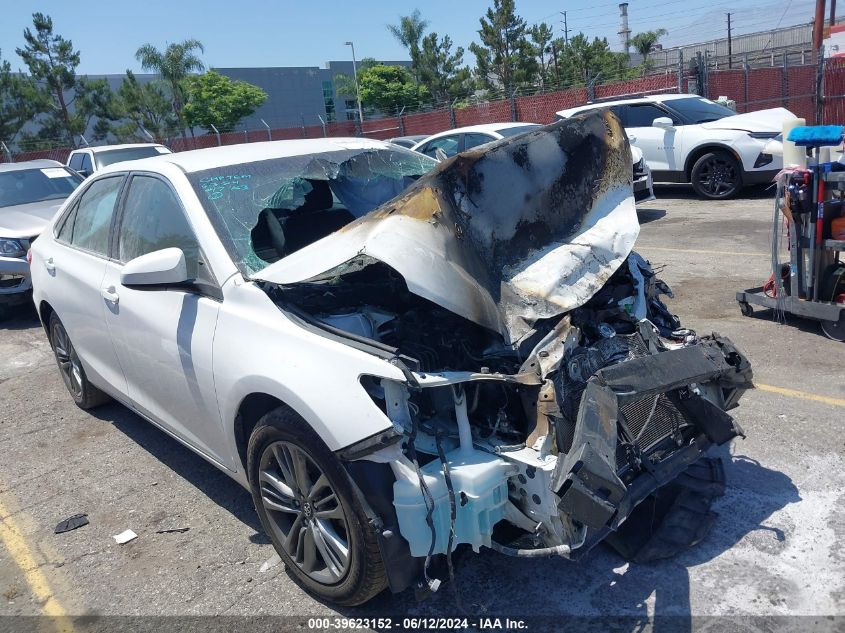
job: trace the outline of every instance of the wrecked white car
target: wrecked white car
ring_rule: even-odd
[[[105,169],[86,182],[32,249],[34,297],[66,384],[78,405],[89,408],[113,396],[185,443],[250,489],[263,525],[291,573],[307,590],[340,604],[360,604],[386,588],[436,590],[457,546],[490,547],[506,555],[579,557],[605,538],[634,560],[663,556],[700,539],[713,520],[708,501],[724,486],[720,470],[704,453],[742,433],[726,412],[752,384],[749,364],[727,339],[686,331],[659,298],[670,291],[632,249],[638,233],[627,139],[612,113],[576,117],[436,163],[424,156],[375,140],[335,139],[254,144],[165,155]],[[642,507],[667,521],[637,521]]]

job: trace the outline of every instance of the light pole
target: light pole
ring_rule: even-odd
[[[358,106],[359,118],[362,128],[362,134],[363,132],[363,116],[360,92],[357,76],[357,63],[355,54],[354,43],[348,40],[345,44],[351,47],[352,53],[353,69],[353,73],[356,89],[357,104]]]

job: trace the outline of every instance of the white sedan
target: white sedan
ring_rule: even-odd
[[[109,166],[93,175],[72,195],[30,250],[35,305],[51,342],[62,378],[75,402],[85,409],[115,398],[195,451],[250,490],[262,524],[293,577],[317,596],[343,605],[361,604],[388,586],[396,592],[416,583],[437,590],[430,557],[449,556],[460,543],[517,556],[581,556],[624,522],[653,491],[741,431],[725,412],[750,384],[750,367],[726,338],[694,336],[659,301],[666,288],[632,249],[638,230],[624,135],[614,118],[597,114],[572,119],[443,163],[395,145],[363,139],[329,139],[257,143],[172,154]],[[647,526],[661,524],[649,504]]]

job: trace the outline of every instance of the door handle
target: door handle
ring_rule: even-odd
[[[50,257],[44,261],[44,265],[47,271],[53,273],[51,272],[55,272],[56,268],[54,261],[52,257]]]
[[[101,296],[107,301],[114,304],[118,304],[119,300],[119,296],[115,289],[114,285],[110,287],[101,289]]]

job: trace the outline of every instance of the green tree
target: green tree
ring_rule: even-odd
[[[163,82],[158,80],[141,84],[132,72],[127,70],[126,76],[117,92],[117,109],[120,117],[125,122],[113,127],[112,133],[122,142],[130,142],[140,139],[147,140],[140,131],[145,130],[154,137],[161,139],[172,135],[178,128],[178,122],[174,113]]]
[[[375,108],[385,113],[395,114],[404,106],[415,109],[420,105],[429,101],[429,93],[425,87],[417,84],[409,71],[401,66],[376,65],[365,69],[358,74],[362,101],[364,105]]]
[[[35,81],[29,76],[18,73],[12,72],[10,62],[0,58],[0,140],[5,141],[10,144],[14,141],[24,125],[47,106],[47,101],[45,93],[39,89]]]
[[[45,124],[47,129],[76,147],[75,135],[84,132],[78,126],[78,121],[74,121],[70,111],[70,103],[65,95],[74,90],[77,84],[76,69],[80,62],[80,54],[78,50],[74,50],[72,41],[53,33],[53,22],[50,16],[37,12],[32,14],[34,31],[28,27],[24,31],[25,44],[23,48],[17,48],[16,51],[28,68],[31,76],[34,80],[43,82],[52,102],[47,114],[49,119]]]
[[[433,32],[423,38],[418,63],[420,80],[437,102],[447,101],[451,102],[455,97],[462,96],[468,92],[470,88],[471,73],[463,64],[464,48],[458,47],[452,52],[452,39],[447,35],[440,39],[437,33]]]
[[[538,57],[539,65],[538,78],[542,89],[545,89],[547,82],[551,75],[551,70],[552,58],[546,58],[553,53],[552,43],[554,39],[553,28],[544,22],[531,27],[529,32],[531,39]]]
[[[655,46],[660,38],[668,34],[666,29],[660,28],[655,30],[642,32],[635,35],[631,38],[630,43],[642,58],[642,64],[643,74],[646,71],[649,63],[648,56],[654,50]]]
[[[182,42],[170,44],[163,52],[151,44],[145,44],[136,51],[136,59],[140,62],[143,69],[156,72],[169,87],[172,108],[183,137],[185,136],[185,120],[183,112],[186,101],[184,93],[183,82],[191,73],[204,71],[205,66],[196,52],[204,53],[204,48],[201,42],[195,39],[188,39]]]
[[[419,9],[415,9],[409,16],[400,16],[400,20],[398,25],[387,25],[388,31],[408,50],[412,65],[412,70],[416,79],[420,81],[420,65],[421,49],[420,44],[429,21],[422,19]]]
[[[565,47],[561,56],[562,71],[567,82],[584,85],[601,81],[606,82],[630,77],[632,73],[627,64],[627,57],[622,53],[614,53],[610,49],[606,38],[594,38],[591,42],[583,33],[579,33],[570,39],[570,45]]]
[[[187,102],[184,107],[185,120],[190,127],[197,126],[202,127],[209,132],[213,131],[212,124],[221,132],[232,131],[237,123],[243,118],[251,114],[266,101],[268,95],[260,88],[243,81],[234,80],[211,69],[202,75],[190,76],[186,81]]]
[[[493,6],[487,10],[485,17],[480,18],[481,29],[479,30],[480,44],[473,42],[469,47],[476,57],[478,78],[487,89],[502,88],[509,96],[517,87],[530,83],[537,71],[537,62],[535,58],[534,49],[527,37],[527,26],[524,20],[516,14],[514,0],[494,0]]]

